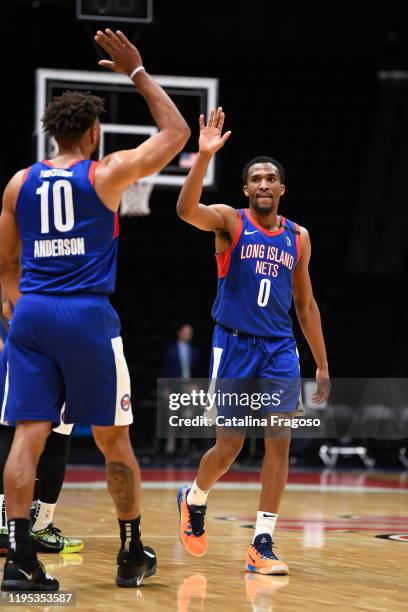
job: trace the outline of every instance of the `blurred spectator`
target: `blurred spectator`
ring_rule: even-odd
[[[177,341],[169,345],[165,351],[162,372],[162,378],[182,378],[186,379],[193,378],[198,378],[202,374],[200,366],[200,353],[198,348],[192,343],[194,332],[193,327],[189,324],[184,324],[178,329],[177,336]]]
[[[186,323],[181,325],[177,332],[177,340],[168,346],[164,354],[163,364],[161,377],[171,379],[181,379],[188,380],[194,378],[199,378],[202,374],[200,366],[200,352],[196,345],[192,343],[194,332],[193,327]],[[170,456],[176,454],[177,442],[175,435],[175,431],[170,428],[166,439],[165,448],[165,453]],[[190,440],[186,439],[181,439],[181,452],[186,458],[190,451]],[[171,392],[169,387],[168,393]]]

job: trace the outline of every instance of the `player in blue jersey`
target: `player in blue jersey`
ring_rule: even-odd
[[[118,210],[122,193],[130,184],[165,167],[184,146],[189,136],[189,128],[170,98],[144,69],[139,52],[121,32],[108,30],[97,32],[95,40],[111,57],[98,64],[129,76],[146,102],[160,131],[135,149],[116,152],[97,162],[100,133],[99,116],[103,110],[102,99],[86,93],[68,92],[50,102],[43,116],[44,130],[57,141],[58,153],[54,159],[41,161],[15,175],[5,189],[0,224],[0,278],[4,291],[15,307],[9,339],[9,381],[5,418],[17,421],[16,432],[4,474],[10,546],[2,584],[2,590],[57,590],[58,581],[46,575],[36,556],[29,534],[29,520],[36,465],[53,423],[58,422],[62,403],[66,399],[64,422],[92,424],[95,441],[106,458],[108,489],[115,503],[119,520],[121,547],[118,555],[116,583],[120,586],[139,586],[143,579],[156,572],[156,559],[153,550],[143,546],[140,539],[140,470],[129,439],[129,425],[132,421],[129,374],[123,352],[119,318],[107,299],[115,285],[118,229]]]
[[[36,484],[33,495],[31,537],[38,552],[59,553],[70,553],[82,551],[83,543],[80,539],[65,537],[59,529],[54,526],[53,517],[57,501],[63,484],[70,445],[70,436],[74,425],[61,424],[54,428],[47,440],[43,453],[38,464]],[[0,332],[4,341],[4,346],[0,353],[0,556],[6,556],[9,544],[3,483],[3,474],[6,461],[10,450],[14,435],[14,423],[4,422],[4,392],[6,384],[7,372],[8,344],[7,338],[9,327],[8,318],[12,318],[9,302],[3,297],[2,301],[4,309],[7,313],[7,318],[0,310]]]
[[[283,166],[270,157],[259,157],[246,164],[243,173],[244,193],[249,202],[249,208],[239,210],[224,204],[207,206],[200,203],[204,175],[212,157],[225,143],[231,132],[221,135],[224,122],[224,112],[219,108],[211,112],[206,126],[200,115],[199,155],[184,184],[177,203],[177,212],[182,219],[200,229],[215,232],[216,252],[219,279],[217,295],[212,312],[216,324],[214,332],[210,375],[211,379],[260,379],[262,384],[275,381],[289,390],[286,400],[265,406],[264,414],[294,415],[299,397],[299,363],[289,310],[293,298],[299,322],[315,359],[317,385],[313,400],[317,405],[327,399],[330,387],[328,365],[319,312],[313,294],[308,269],[311,249],[308,231],[278,213],[279,202],[285,191]],[[272,549],[274,528],[278,517],[278,509],[287,479],[290,434],[265,435],[265,452],[261,474],[262,489],[253,541],[247,552],[246,570],[264,574],[288,574],[288,566],[279,560]],[[229,468],[241,449],[246,434],[236,429],[228,430],[228,435],[222,435],[220,426],[217,430],[216,444],[202,458],[194,485],[186,485],[179,490],[178,501],[180,519],[179,536],[186,549],[194,555],[200,556],[208,552],[204,521],[208,491]],[[226,408],[217,406],[219,415]]]

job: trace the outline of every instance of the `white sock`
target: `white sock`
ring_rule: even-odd
[[[5,504],[5,499],[4,494],[0,494],[0,529],[7,529],[7,520]]]
[[[39,531],[46,528],[52,521],[55,508],[57,504],[49,504],[38,500],[38,501],[35,513],[35,521],[32,527],[32,531]]]
[[[195,480],[187,496],[187,505],[196,505],[200,506],[206,504],[209,491],[204,491],[199,488],[197,484],[196,480]]]
[[[257,517],[254,536],[252,542],[253,543],[255,539],[258,535],[267,533],[273,538],[273,534],[278,517],[278,515],[270,512],[258,511],[257,513]]]

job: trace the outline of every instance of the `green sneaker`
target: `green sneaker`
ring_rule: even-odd
[[[1,528],[0,531],[0,557],[3,557],[7,555],[9,546],[8,529],[6,528]]]
[[[69,538],[62,535],[61,530],[55,527],[53,523],[50,523],[45,529],[38,531],[30,531],[31,538],[34,541],[37,552],[50,553],[73,553],[80,552],[83,548],[84,545],[82,540],[75,538]]]

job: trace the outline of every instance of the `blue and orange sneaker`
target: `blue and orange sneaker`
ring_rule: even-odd
[[[271,536],[266,533],[264,534],[259,534],[255,539],[253,544],[248,549],[245,567],[247,571],[261,574],[274,575],[289,575],[289,569],[287,564],[280,560],[273,551],[273,544]]]
[[[204,527],[204,521],[206,509],[206,505],[201,506],[187,505],[187,495],[190,489],[188,485],[185,485],[178,490],[177,501],[179,513],[179,539],[189,553],[195,556],[202,556],[206,554],[208,548],[207,539]]]

